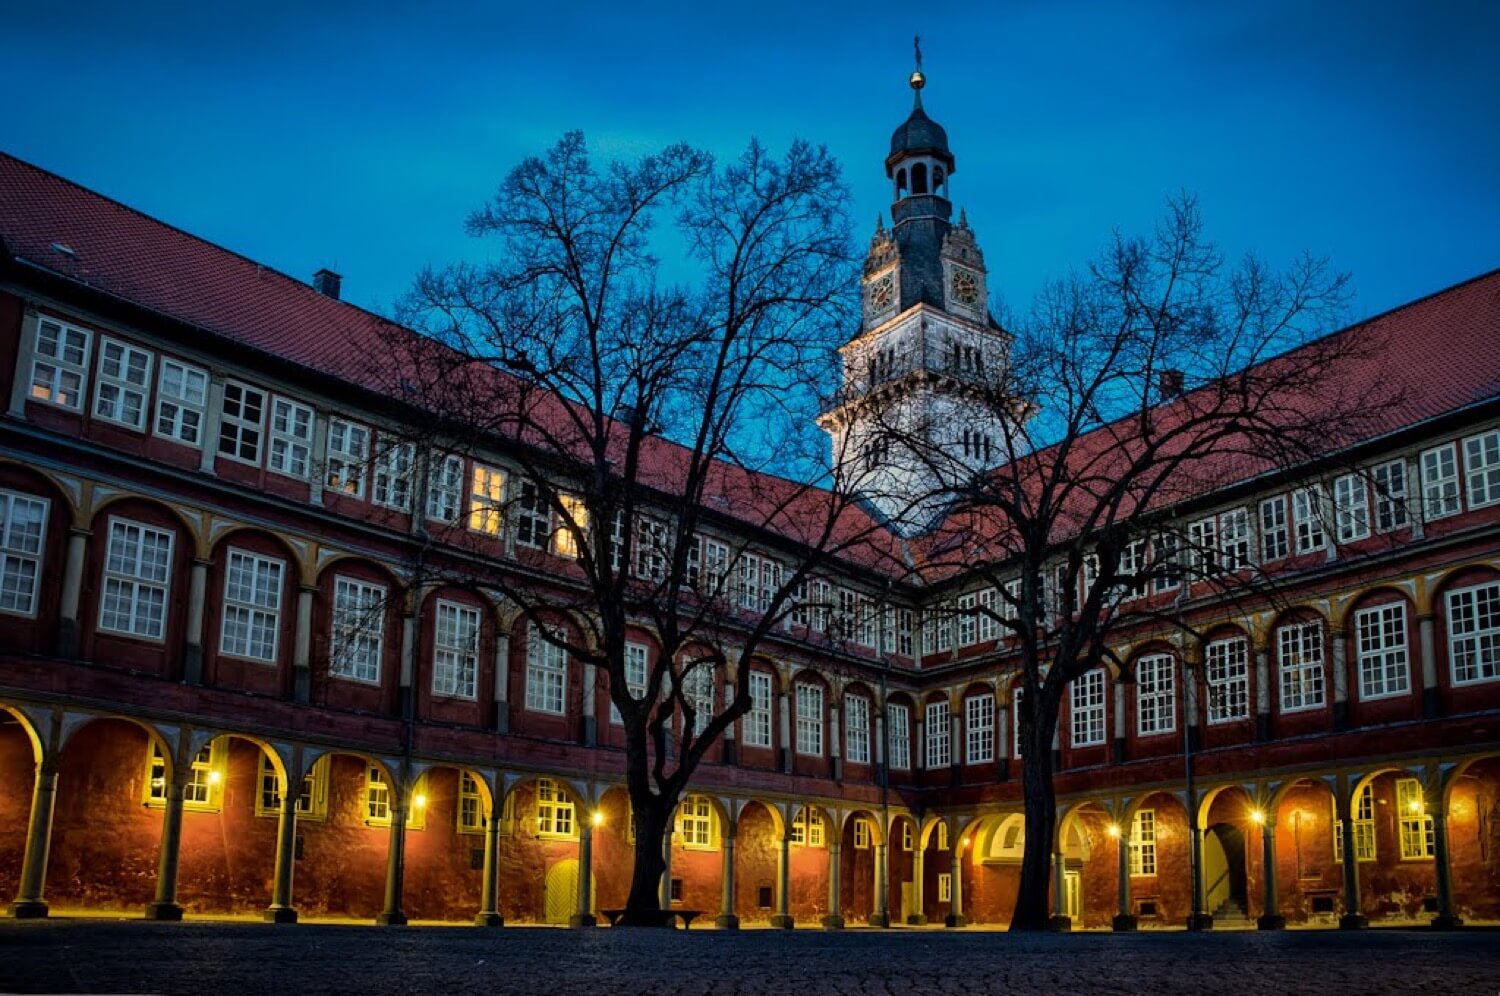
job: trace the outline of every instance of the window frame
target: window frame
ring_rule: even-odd
[[[528,622],[524,706],[527,711],[558,716],[566,715],[570,656],[566,648],[555,643],[542,634],[540,625]],[[552,626],[549,631],[555,635],[562,631]]]
[[[1463,490],[1468,509],[1473,510],[1500,504],[1500,429],[1491,429],[1463,438]]]
[[[951,728],[951,707],[947,698],[930,701],[924,704],[924,766],[928,771],[950,767],[953,762]]]
[[[1176,734],[1176,659],[1172,654],[1163,652],[1147,653],[1137,659],[1135,667],[1137,736],[1141,738]]]
[[[866,765],[871,763],[871,747],[870,724],[871,701],[862,695],[846,693],[844,714],[845,758],[848,763]]]
[[[460,514],[464,519],[468,531],[499,538],[504,535],[506,490],[510,475],[503,469],[475,461],[466,477],[468,488],[468,514],[463,514],[462,503],[460,498]],[[481,491],[481,478],[483,478],[483,490]]]
[[[314,474],[313,450],[316,431],[316,413],[311,406],[279,394],[272,394],[270,401],[267,437],[266,464],[268,471],[299,480],[310,480]],[[301,451],[301,470],[295,467],[295,453]],[[286,427],[278,428],[279,421],[284,421]],[[305,426],[305,431],[299,431],[299,426]]]
[[[49,498],[7,488],[0,488],[0,614],[35,620],[40,608],[40,585],[47,552],[47,534],[52,507]],[[18,542],[15,509],[18,503],[39,506],[40,518],[34,541],[35,549],[31,551]],[[28,603],[27,608],[5,607],[13,590],[19,593],[20,587],[13,588],[7,583],[12,576],[12,563],[22,566],[30,565],[29,588],[26,592]],[[25,531],[25,540],[30,543],[31,535],[29,528]]]
[[[799,756],[822,757],[825,751],[824,724],[824,691],[823,686],[804,681],[796,681],[794,685],[794,722],[795,728],[794,749]]]
[[[415,445],[410,441],[392,442],[382,433],[371,462],[371,483],[370,496],[373,504],[401,513],[411,514],[415,490],[415,477],[417,472]]]
[[[230,546],[226,552],[221,604],[219,653],[225,656],[274,666],[279,662],[282,612],[285,597],[287,570],[286,561],[259,552]],[[248,561],[250,569],[250,601],[232,596],[231,588],[235,575],[235,558]],[[231,608],[245,612],[243,647],[231,647],[230,616]],[[274,592],[269,603],[253,601],[260,592],[261,567],[269,568],[274,576]],[[257,626],[267,629],[267,621],[263,617],[269,617],[269,655],[255,654]]]
[[[1291,513],[1293,548],[1295,554],[1300,556],[1324,551],[1328,544],[1328,534],[1324,524],[1324,489],[1320,483],[1315,483],[1291,491]]]
[[[1283,623],[1275,628],[1278,704],[1278,714],[1287,715],[1323,709],[1327,704],[1327,659],[1322,620],[1297,620]]]
[[[1423,519],[1428,522],[1460,514],[1462,510],[1462,483],[1458,462],[1458,448],[1455,440],[1421,450],[1419,457]]]
[[[382,584],[357,577],[335,574],[334,579],[330,633],[328,672],[330,677],[378,687],[383,682],[386,627],[386,600],[389,590]],[[361,656],[373,660],[373,674],[368,676],[362,673],[370,668],[348,656],[352,641],[371,640],[372,646]],[[351,621],[347,614],[357,610],[362,616],[371,610],[371,601],[378,604],[378,612],[370,612],[375,624],[371,626],[366,618]],[[346,594],[350,597],[358,597],[360,604],[349,604]]]
[[[204,423],[211,398],[212,380],[206,369],[169,356],[161,356],[157,365],[156,397],[151,433],[156,437],[201,450],[204,446]],[[181,370],[181,392],[169,393],[167,383],[169,367]],[[194,403],[188,396],[189,386],[195,375],[202,380],[201,399]],[[183,432],[188,426],[188,415],[196,416],[191,425],[193,440],[184,439]],[[169,431],[163,431],[163,418],[168,419]],[[165,410],[169,405],[173,410],[169,417]]]
[[[742,743],[748,747],[770,749],[774,742],[772,713],[774,701],[774,687],[771,673],[751,669],[748,682],[751,699],[751,706],[742,725]],[[764,696],[757,694],[758,687],[764,687]]]
[[[426,493],[423,512],[425,520],[447,526],[455,525],[464,518],[464,490],[466,479],[464,458],[458,454],[439,453],[429,456]],[[452,513],[445,514],[450,507]]]
[[[1368,481],[1361,472],[1352,472],[1335,477],[1333,484],[1333,497],[1336,541],[1341,544],[1355,542],[1368,538],[1372,531]]]
[[[102,567],[99,599],[98,630],[109,635],[164,644],[171,615],[171,592],[176,556],[176,530],[111,515],[107,524],[104,563]],[[135,545],[134,558],[138,567],[143,556],[146,533],[165,537],[164,576],[158,580],[138,574],[132,575],[113,569],[116,528],[140,530],[140,535]],[[109,625],[106,620],[110,612],[110,581],[130,588],[130,620],[138,619],[139,594],[142,589],[160,589],[161,600],[158,632],[139,632],[132,628],[121,628]]]
[[[909,771],[911,767],[911,733],[910,710],[907,704],[887,702],[885,706],[887,726],[888,753],[887,764],[893,770]]]
[[[1486,581],[1446,591],[1444,600],[1450,679],[1455,687],[1477,685],[1500,680],[1500,579]],[[1473,631],[1459,633],[1458,624],[1459,617],[1458,604],[1462,597],[1472,600]],[[1471,655],[1460,653],[1460,639],[1473,642],[1473,677],[1460,677],[1461,659]],[[1491,652],[1489,660],[1483,660],[1482,653],[1487,645]],[[1481,625],[1487,613],[1490,617],[1490,626]],[[1487,593],[1488,597],[1483,599],[1480,593]]]
[[[1209,641],[1204,648],[1204,663],[1207,725],[1215,726],[1244,721],[1250,719],[1249,688],[1249,640],[1243,634]],[[1220,705],[1215,703],[1215,692],[1223,691]],[[1232,711],[1224,705],[1225,701],[1240,707]],[[1216,678],[1213,671],[1217,665],[1223,672]],[[1214,660],[1215,656],[1222,657],[1218,662]]]
[[[1353,620],[1356,671],[1361,702],[1407,696],[1411,695],[1411,674],[1408,625],[1405,602],[1395,601],[1356,609]],[[1393,632],[1400,633],[1399,646],[1389,640]],[[1392,620],[1386,618],[1393,610],[1399,618]],[[1399,689],[1391,677],[1399,673]],[[1379,676],[1379,682],[1369,680],[1376,672]],[[1366,621],[1374,619],[1373,628]],[[1376,638],[1367,641],[1367,634]],[[1399,665],[1392,662],[1399,656]]]
[[[1279,494],[1260,500],[1259,505],[1260,549],[1262,563],[1269,563],[1291,556],[1292,545],[1290,521],[1286,496]]]
[[[993,763],[995,754],[996,703],[993,692],[985,692],[968,696],[965,700],[965,763],[971,765]]]
[[[271,395],[267,390],[237,379],[225,379],[219,407],[218,435],[215,444],[215,457],[254,467],[260,467],[265,459],[267,446],[266,422],[270,409],[268,402]],[[249,398],[253,395],[258,396],[258,416],[254,422],[244,413],[249,406]],[[243,452],[247,439],[252,440],[254,456],[245,456]],[[240,392],[237,400],[231,399],[230,390]],[[238,409],[236,414],[230,413],[232,403]]]
[[[373,432],[367,425],[341,416],[329,416],[324,456],[323,489],[359,501],[366,500],[368,489],[366,480]]]
[[[90,396],[90,376],[94,334],[91,330],[50,315],[39,315],[32,333],[31,368],[28,372],[26,398],[31,401],[74,412],[83,413],[86,398]],[[43,327],[49,324],[56,327],[57,351],[49,353],[42,350]],[[67,342],[70,333],[83,338],[79,360],[66,359]],[[71,404],[57,399],[67,393],[61,384],[68,373],[77,378],[74,390],[75,400]],[[52,375],[45,384],[45,393],[38,395],[38,368],[44,366],[52,369]]]
[[[1107,742],[1107,707],[1108,687],[1107,676],[1103,667],[1096,667],[1082,673],[1069,684],[1069,745],[1075,749],[1101,746]]]
[[[94,404],[90,410],[92,418],[138,432],[146,432],[146,421],[151,412],[151,396],[156,355],[149,350],[101,333],[99,342],[98,365],[93,390]],[[143,357],[142,379],[139,383],[129,380],[130,360],[133,355]],[[133,394],[139,399],[134,422],[120,416],[124,410],[126,398]],[[119,374],[106,374],[106,364],[110,362],[109,353],[111,346],[119,350]],[[100,407],[107,404],[102,390],[106,387],[113,387],[116,392],[113,404],[114,413],[102,411]]]
[[[481,665],[481,647],[483,640],[484,613],[478,606],[440,598],[435,601],[433,620],[433,654],[431,692],[435,696],[473,701],[477,700]],[[445,614],[453,621],[445,626]],[[460,641],[469,640],[467,647]]]

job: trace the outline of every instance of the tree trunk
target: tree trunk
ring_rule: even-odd
[[[1035,716],[1030,741],[1023,744],[1024,847],[1019,891],[1010,926],[1010,931],[1041,931],[1050,928],[1049,894],[1053,876],[1052,848],[1056,818],[1056,808],[1052,766],[1051,742],[1056,723],[1055,715],[1048,717],[1045,710],[1037,710],[1043,714]]]
[[[660,885],[665,866],[663,847],[666,833],[666,808],[662,797],[648,794],[645,800],[632,800],[634,832],[635,836],[632,880],[626,904],[626,911],[620,921],[621,926],[666,926],[671,922],[662,916],[660,900]]]

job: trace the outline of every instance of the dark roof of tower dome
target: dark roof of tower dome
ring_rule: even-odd
[[[920,151],[934,151],[951,163],[952,158],[945,129],[929,117],[918,102],[908,118],[892,133],[890,157],[894,158],[903,154]]]

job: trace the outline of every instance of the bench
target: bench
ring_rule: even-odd
[[[692,921],[703,914],[704,911],[676,908],[650,911],[658,920],[650,926],[672,927],[675,920],[681,919],[684,929],[690,929]],[[600,913],[607,918],[611,926],[617,926],[627,910],[622,909],[600,909]]]

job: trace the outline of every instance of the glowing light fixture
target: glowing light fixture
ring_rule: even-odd
[[[604,815],[602,810],[595,810],[592,816],[592,822],[595,827],[604,825]]]
[[[1251,817],[1254,823],[1258,825],[1263,825],[1266,819],[1265,814],[1261,809],[1257,808],[1251,811]]]
[[[1108,825],[1107,830],[1108,835],[1112,838],[1118,839],[1121,834],[1121,829],[1118,824],[1112,823]]]
[[[222,774],[217,770],[210,770],[207,775],[207,780],[208,784],[213,785],[219,784],[222,778]]]
[[[1419,814],[1422,810],[1422,806],[1421,802],[1413,798],[1409,803],[1409,810],[1414,814]]]
[[[419,793],[414,797],[414,802],[417,808],[425,808],[427,802],[427,798],[425,794]]]

